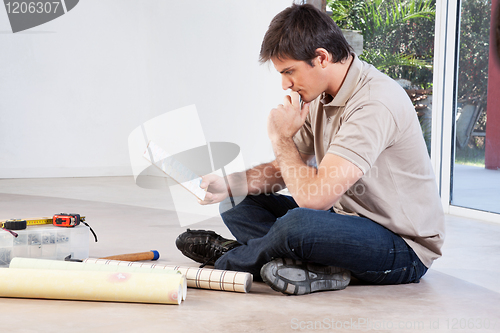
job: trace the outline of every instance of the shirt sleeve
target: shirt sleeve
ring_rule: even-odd
[[[346,113],[342,120],[342,124],[336,134],[332,139],[328,148],[327,153],[332,153],[348,160],[360,168],[364,174],[371,168],[381,153],[387,148],[393,144],[396,139],[398,129],[393,116],[386,106],[379,102],[375,101],[370,102],[356,109]]]

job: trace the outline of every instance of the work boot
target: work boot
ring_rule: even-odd
[[[285,258],[281,258],[270,261],[261,268],[260,274],[264,282],[270,286],[273,290],[281,292],[285,294],[300,295],[307,294],[318,291],[335,290],[340,290],[346,288],[350,281],[351,276],[350,271],[345,269],[331,266],[327,266],[303,262],[296,260]]]
[[[235,240],[228,240],[217,234],[213,231],[201,230],[193,230],[187,229],[187,231],[179,235],[176,240],[176,246],[186,257],[203,264],[199,267],[201,268],[207,265],[214,265],[216,260],[231,249],[241,245]]]

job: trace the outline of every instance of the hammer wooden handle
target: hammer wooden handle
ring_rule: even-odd
[[[153,251],[146,252],[136,253],[117,255],[100,258],[101,259],[117,260],[124,261],[133,261],[152,260],[156,260],[160,257],[158,251],[151,250]]]

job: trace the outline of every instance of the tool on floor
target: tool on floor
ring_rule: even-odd
[[[124,254],[111,256],[99,258],[100,259],[114,260],[134,262],[136,261],[153,260],[158,260],[160,256],[158,251],[154,250],[150,250],[152,251],[138,253]],[[71,258],[71,254],[64,259],[66,261],[81,262],[84,260],[79,259],[75,259]]]
[[[53,217],[44,217],[28,219],[11,219],[0,222],[2,224],[2,228],[12,230],[23,230],[27,228],[27,226],[50,224],[63,227],[73,227],[85,221],[85,216],[81,216],[78,214],[71,214],[62,213],[54,215]]]
[[[85,216],[81,216],[80,214],[73,214],[62,213],[54,215],[51,219],[50,217],[46,217],[27,219],[12,219],[0,221],[1,229],[10,232],[13,236],[17,237],[17,233],[11,231],[14,230],[23,230],[30,226],[36,225],[51,224],[55,226],[62,227],[75,227],[81,223],[87,226],[90,230],[94,236],[96,242],[98,241],[95,233],[93,229],[85,221]]]
[[[26,229],[28,225],[52,224],[52,219],[47,217],[47,218],[25,219],[11,219],[4,221],[0,221],[1,224],[2,222],[2,227],[3,229],[14,230],[22,230]]]
[[[159,252],[155,250],[152,250],[148,252],[125,254],[117,255],[100,258],[101,259],[115,260],[124,261],[128,261],[135,262],[133,261],[152,260],[158,260],[160,255],[159,256]]]
[[[57,215],[54,215],[52,219],[52,223],[56,226],[65,227],[72,227],[76,226],[80,224],[80,222],[84,223],[86,217],[82,217],[78,214],[71,214],[61,213]]]
[[[54,219],[47,217],[41,217],[43,218],[23,219],[11,219],[3,221],[0,221],[1,228],[6,231],[12,234],[15,238],[19,235],[11,230],[26,230],[27,226],[47,224],[52,224]]]

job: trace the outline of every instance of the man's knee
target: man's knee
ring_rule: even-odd
[[[309,260],[314,247],[314,238],[318,235],[318,230],[314,230],[308,222],[313,218],[314,213],[311,209],[301,208],[296,208],[289,211],[283,216],[276,221],[273,227],[273,239],[290,258],[302,260]]]
[[[278,218],[275,224],[276,227],[281,229],[290,237],[296,235],[301,235],[305,233],[304,231],[306,231],[310,229],[307,222],[311,215],[311,210],[306,208],[299,208],[290,209],[285,215],[280,218]]]

